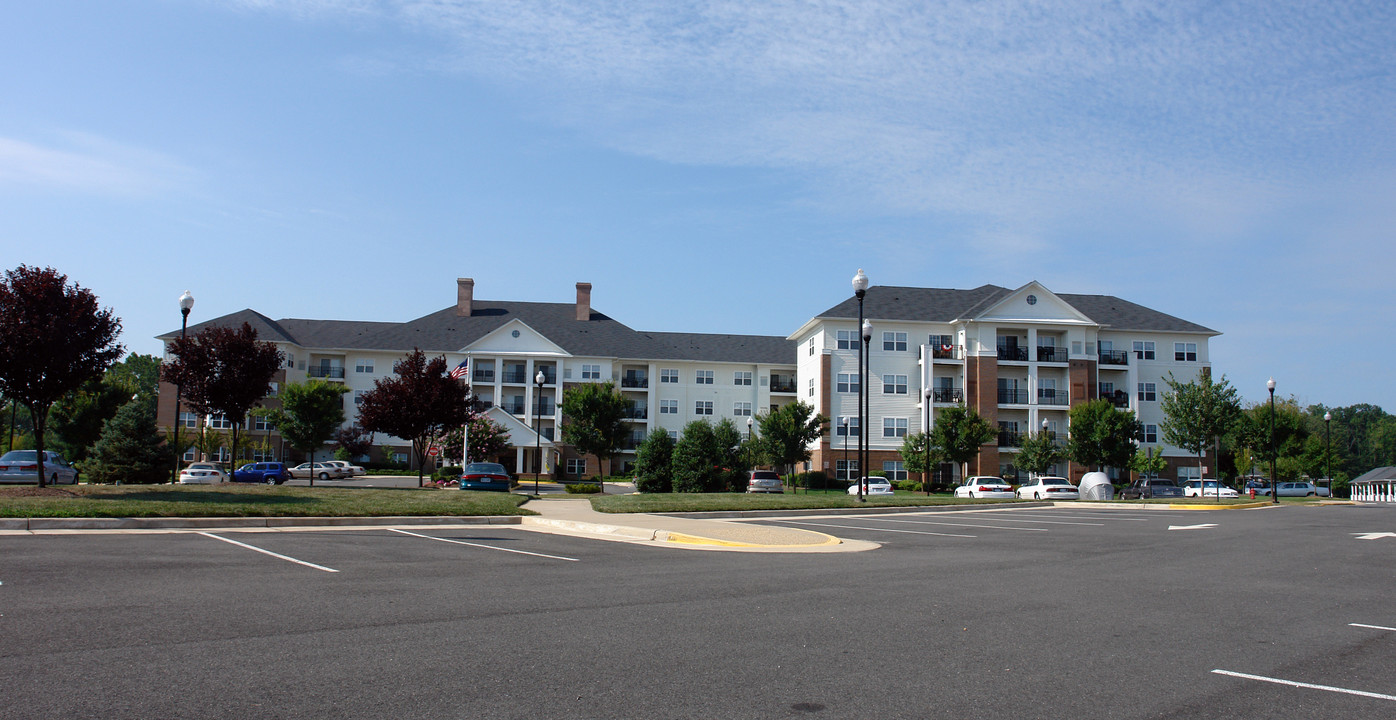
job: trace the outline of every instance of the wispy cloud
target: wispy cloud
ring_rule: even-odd
[[[58,135],[54,144],[42,145],[20,139],[0,137],[0,186],[42,190],[56,190],[107,195],[147,195],[169,188],[188,178],[190,171],[186,166],[163,154],[118,143],[87,133],[66,132]]]

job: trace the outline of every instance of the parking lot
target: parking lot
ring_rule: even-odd
[[[0,537],[0,717],[707,718],[793,717],[1121,717],[1367,718],[1396,716],[1396,606],[1396,508],[1334,506],[1203,512],[1069,507],[778,518],[763,521],[883,544],[876,551],[821,555],[732,553],[648,547],[497,526],[353,530],[12,535]]]

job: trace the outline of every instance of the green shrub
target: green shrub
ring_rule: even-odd
[[[565,485],[565,489],[568,494],[596,494],[601,492],[601,488],[599,484],[591,483],[571,483]]]
[[[458,466],[445,466],[434,471],[431,476],[433,480],[439,482],[459,479],[463,471],[462,467]]]
[[[898,490],[914,492],[922,491],[924,489],[921,481],[915,480],[900,480],[892,482],[894,489]]]

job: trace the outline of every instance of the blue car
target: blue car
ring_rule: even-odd
[[[509,492],[511,486],[511,479],[506,469],[499,463],[470,463],[463,468],[459,484],[461,490],[488,490]]]
[[[246,464],[234,471],[231,478],[233,482],[257,483],[278,485],[282,484],[292,477],[284,464],[279,462],[259,462]]]

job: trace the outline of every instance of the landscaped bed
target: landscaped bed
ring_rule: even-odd
[[[0,487],[0,518],[79,517],[330,517],[535,515],[519,506],[528,498],[518,494],[410,488],[344,488],[244,485],[233,484],[212,486],[163,485],[86,485],[40,488],[33,486]]]
[[[863,502],[843,491],[823,493],[817,491],[807,494],[803,492],[798,493],[770,494],[722,493],[664,493],[621,495],[612,495],[591,498],[593,508],[599,512],[616,513],[639,512],[645,513],[840,508],[962,505],[1012,504],[1014,500],[976,500],[956,498],[949,495],[929,495],[898,492],[893,495],[868,496]]]

